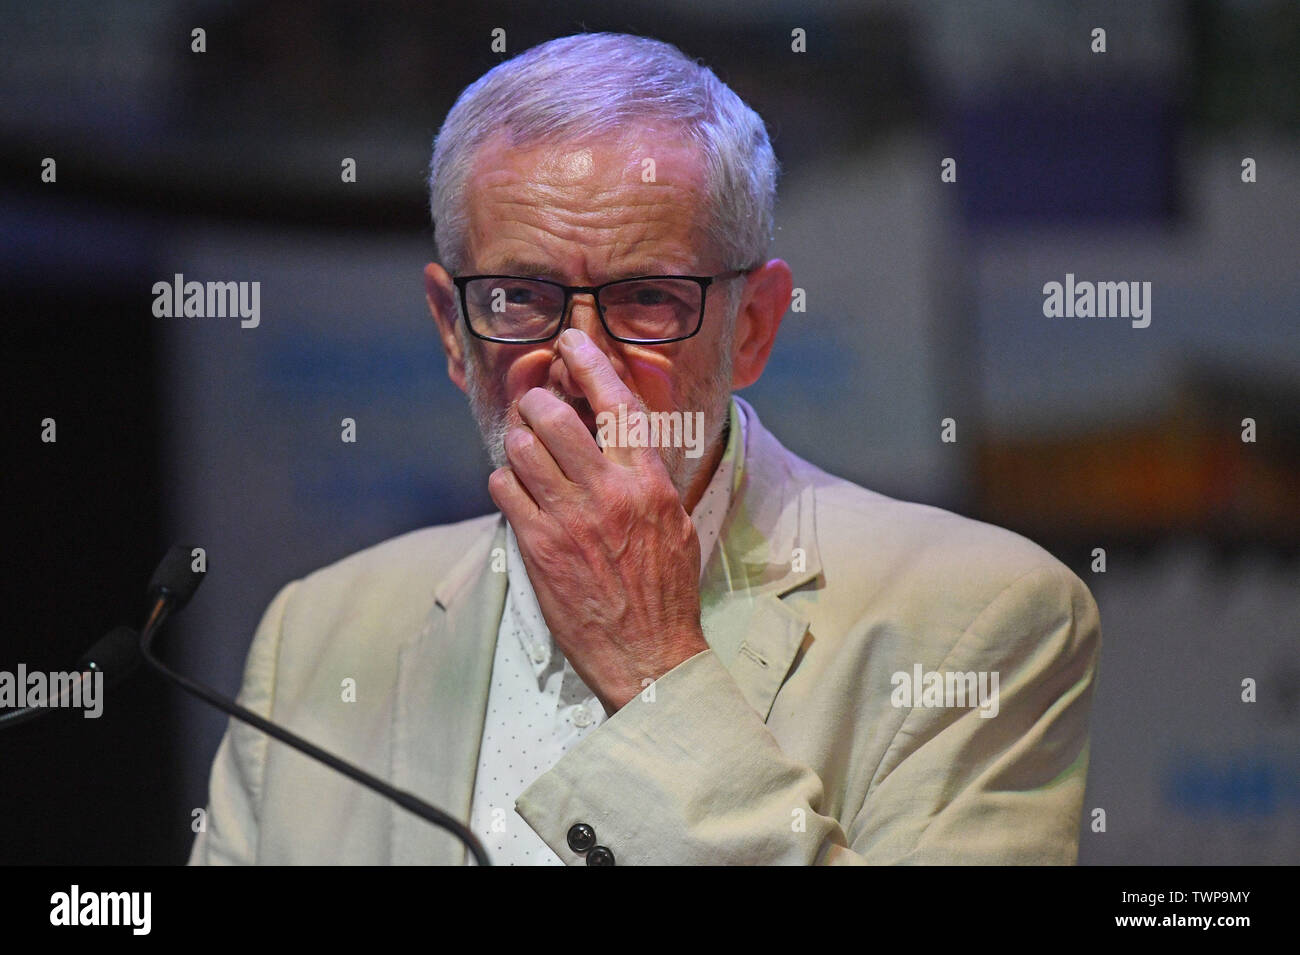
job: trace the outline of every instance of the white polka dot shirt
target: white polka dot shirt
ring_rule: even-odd
[[[508,578],[507,595],[497,640],[484,728],[474,788],[470,823],[495,865],[563,865],[561,860],[514,810],[515,799],[580,740],[597,729],[607,716],[601,703],[579,677],[553,642],[525,569],[512,527],[507,526],[506,566]],[[732,401],[733,417],[741,426],[728,436],[727,450],[691,516],[701,545],[701,577],[715,546],[732,497],[736,442],[743,444],[745,429],[744,413]]]

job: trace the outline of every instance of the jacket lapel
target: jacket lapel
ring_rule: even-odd
[[[808,633],[808,616],[783,597],[822,575],[814,518],[814,489],[810,482],[793,474],[790,455],[760,423],[753,408],[737,396],[732,398],[746,413],[747,430],[739,481],[717,548],[708,565],[702,592],[702,621],[707,641],[737,683],[748,702],[764,720]]]
[[[392,776],[394,784],[461,820],[469,819],[497,636],[506,592],[506,573],[491,571],[493,550],[506,545],[504,520],[497,522],[445,578],[434,586],[432,608],[425,628],[400,650],[392,732]],[[393,864],[464,864],[467,854],[456,837],[396,805],[391,807]]]

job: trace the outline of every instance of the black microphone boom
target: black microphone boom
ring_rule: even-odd
[[[460,821],[409,793],[398,789],[249,710],[213,690],[170,669],[153,654],[151,647],[154,637],[170,613],[184,607],[205,575],[192,571],[191,548],[173,546],[158,567],[150,581],[149,594],[153,600],[146,624],[139,638],[139,652],[150,666],[191,694],[369,788],[436,826],[447,830],[461,840],[480,866],[491,865],[486,852],[474,834]]]

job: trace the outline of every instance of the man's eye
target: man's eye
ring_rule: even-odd
[[[678,305],[681,300],[674,289],[648,284],[615,287],[608,293],[606,300],[609,305],[616,307],[659,308]]]
[[[535,300],[536,296],[535,290],[529,288],[516,286],[502,288],[506,301],[511,304],[530,304]]]
[[[643,306],[655,306],[668,304],[673,297],[661,289],[647,288],[639,290],[635,293],[635,304]]]

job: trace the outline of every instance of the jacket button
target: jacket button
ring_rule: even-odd
[[[567,840],[569,848],[576,853],[582,853],[591,849],[596,843],[596,836],[592,827],[584,823],[577,823],[571,827],[567,834]]]
[[[588,866],[615,866],[615,859],[613,853],[606,847],[597,845],[588,852],[586,860]]]

